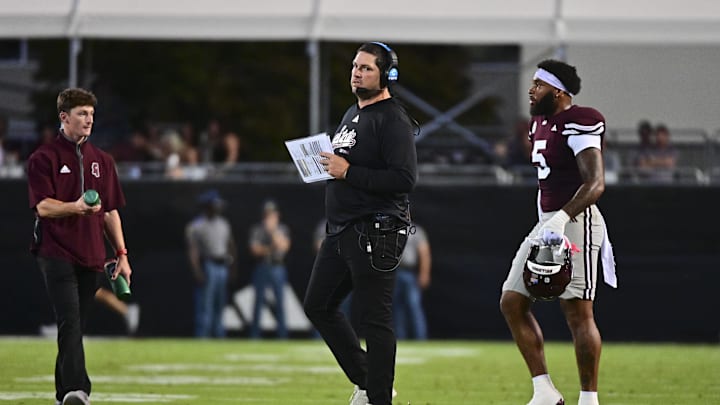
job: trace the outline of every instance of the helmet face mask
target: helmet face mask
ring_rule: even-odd
[[[549,301],[553,300],[564,292],[572,277],[572,270],[571,249],[563,248],[561,252],[558,252],[559,246],[531,246],[524,266],[523,275],[524,284],[531,296],[538,300]]]

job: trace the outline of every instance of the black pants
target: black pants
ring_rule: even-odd
[[[92,302],[99,283],[101,273],[57,259],[38,257],[37,260],[45,281],[47,292],[55,314],[58,330],[57,342],[58,346],[58,351],[55,368],[56,399],[60,401],[68,391],[81,390],[91,394],[91,383],[86,370],[83,342],[83,335],[89,307]]]
[[[326,238],[322,244],[315,261],[304,301],[305,312],[323,338],[350,381],[367,391],[369,402],[375,405],[391,405],[391,393],[393,384],[396,352],[396,339],[392,325],[392,300],[396,275],[395,271],[382,272],[372,268],[369,257],[360,245],[358,232],[351,226],[337,236]],[[339,309],[341,302],[352,291],[354,304],[358,308],[359,325],[366,339],[367,351],[363,350],[358,338],[349,321]]]

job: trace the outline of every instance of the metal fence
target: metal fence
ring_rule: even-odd
[[[169,170],[161,163],[118,163],[118,171],[122,181],[176,181],[181,180],[250,183],[259,184],[302,183],[293,163],[245,163],[228,166],[216,165],[179,166]],[[423,163],[418,166],[419,177],[418,183],[422,185],[442,186],[467,185],[522,185],[535,184],[537,180],[536,171],[533,167],[504,168],[497,165],[476,164],[462,165]],[[606,171],[606,184],[611,185],[666,186],[720,186],[720,164],[706,169],[690,166],[678,167],[672,170],[669,176],[658,180],[647,171],[630,168],[622,168],[616,171]],[[24,167],[20,165],[0,166],[0,179],[21,179],[25,177]]]
[[[720,129],[712,135],[698,129],[672,129],[672,142],[677,155],[677,166],[660,176],[654,171],[634,168],[632,162],[633,156],[637,150],[637,135],[635,129],[614,129],[607,132],[606,156],[613,152],[617,157],[618,165],[606,165],[606,183],[610,185],[679,185],[720,186]],[[221,181],[248,183],[301,183],[293,162],[249,162],[230,165],[221,164],[169,165],[164,162],[119,162],[117,166],[122,181],[166,180]],[[430,185],[504,185],[535,184],[537,171],[531,166],[504,167],[496,164],[474,163],[433,163],[425,162],[419,164],[419,183]],[[0,168],[0,178],[18,179],[26,176],[24,162],[6,161]]]

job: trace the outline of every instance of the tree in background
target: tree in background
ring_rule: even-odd
[[[98,106],[96,129],[100,144],[108,146],[149,123],[172,123],[189,122],[199,129],[204,127],[211,118],[220,119],[224,128],[242,136],[246,159],[254,161],[284,161],[288,158],[282,141],[306,135],[308,131],[309,62],[305,42],[214,42],[136,41],[96,39],[85,39],[79,61],[79,83],[102,96],[103,104]],[[401,44],[394,47],[400,56],[401,84],[443,111],[467,96],[472,81],[467,68],[477,52],[466,46],[414,45]],[[39,63],[35,79],[40,86],[33,96],[36,122],[53,121],[57,113],[47,101],[66,85],[68,74],[67,62],[68,42],[64,40],[33,40],[30,47],[31,57]],[[347,104],[350,68],[346,63],[360,43],[322,43],[324,81],[321,90],[324,122],[334,122]],[[490,99],[460,117],[463,121],[488,122],[494,119],[497,105]],[[409,111],[421,122],[430,118],[408,104]]]

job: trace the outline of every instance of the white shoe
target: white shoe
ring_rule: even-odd
[[[545,392],[543,394],[535,393],[531,400],[527,405],[564,405],[565,403],[563,398],[559,391],[555,390],[551,393]]]
[[[81,390],[76,390],[78,391],[73,391],[69,392],[65,395],[61,405],[90,405],[90,401],[87,393]]]
[[[133,304],[128,304],[127,308],[127,312],[125,316],[128,332],[130,335],[134,335],[138,328],[139,324],[140,308],[137,303],[131,303]]]
[[[349,405],[368,405],[368,399],[366,390],[359,389],[359,386],[355,385],[352,395],[351,394]]]
[[[368,399],[366,390],[362,390],[356,385],[354,389],[353,393],[350,398],[350,405],[373,405],[366,401],[370,400]],[[394,386],[392,390],[391,398],[395,398],[398,395],[396,389],[395,391]]]

